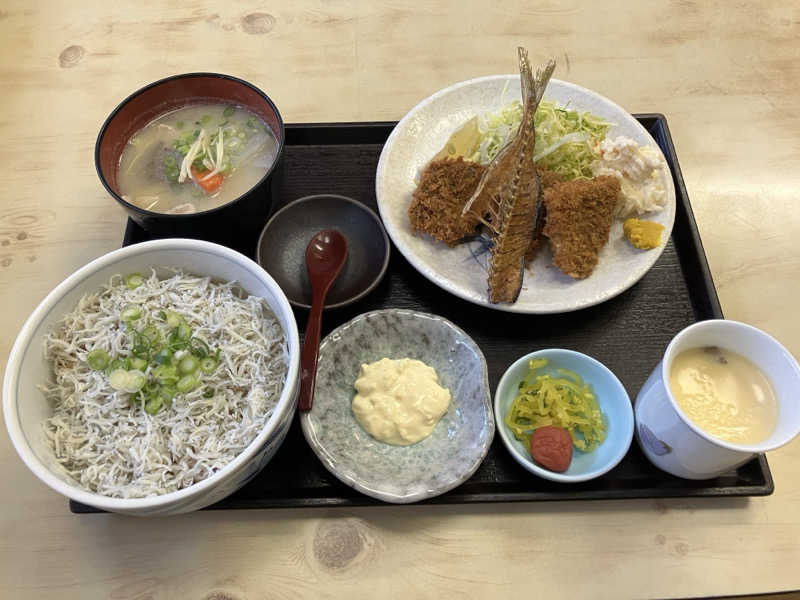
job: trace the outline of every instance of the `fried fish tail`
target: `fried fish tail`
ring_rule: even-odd
[[[465,207],[464,213],[481,213],[489,216],[484,221],[489,228],[493,243],[489,264],[488,292],[490,303],[513,302],[518,298],[522,285],[526,252],[537,229],[542,198],[541,186],[532,158],[535,141],[534,114],[555,66],[552,60],[533,77],[527,53],[524,48],[519,48],[518,52],[523,100],[523,115],[518,131],[489,165],[472,197]]]

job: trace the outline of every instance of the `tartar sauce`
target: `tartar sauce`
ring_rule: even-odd
[[[405,358],[401,359],[384,358],[369,364],[362,364],[360,374],[355,383],[357,393],[352,402],[352,410],[359,424],[374,438],[385,443],[404,446],[416,443],[430,435],[437,423],[447,411],[450,403],[451,395],[447,389],[439,385],[437,373],[433,368],[418,360]]]
[[[617,177],[621,184],[620,200],[617,206],[616,215],[623,218],[649,212],[661,210],[666,202],[666,192],[662,178],[663,159],[656,149],[638,145],[633,139],[623,136],[612,139],[604,139],[597,148],[598,157],[591,166],[594,176],[609,175]]]

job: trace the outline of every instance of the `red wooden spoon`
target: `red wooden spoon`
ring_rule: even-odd
[[[329,289],[341,271],[347,256],[347,243],[345,237],[336,230],[323,230],[313,236],[306,249],[305,257],[307,271],[312,290],[312,303],[300,358],[301,376],[298,408],[302,411],[311,410],[314,392],[322,314],[325,298]]]

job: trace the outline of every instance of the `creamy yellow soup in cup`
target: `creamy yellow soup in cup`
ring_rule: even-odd
[[[800,431],[800,367],[792,355],[774,338],[752,326],[729,320],[709,320],[696,323],[679,332],[668,345],[663,358],[648,378],[635,400],[636,439],[647,458],[657,467],[676,476],[691,479],[710,479],[739,466],[758,454],[777,448],[791,441]]]

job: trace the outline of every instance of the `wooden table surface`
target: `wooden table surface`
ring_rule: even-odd
[[[0,5],[0,279],[0,358],[4,365],[20,325],[46,293],[80,265],[120,245],[126,217],[100,185],[93,164],[94,139],[103,120],[123,97],[145,84],[171,74],[202,70],[229,73],[253,82],[273,98],[287,122],[396,120],[421,99],[451,83],[481,75],[515,72],[515,46],[526,45],[535,63],[553,55],[559,61],[556,76],[599,91],[632,112],[662,112],[668,119],[694,211],[725,315],[769,331],[799,357],[800,191],[800,11],[796,2],[590,1],[488,2],[345,1],[128,3],[4,0]],[[5,433],[0,436],[0,595],[4,598],[225,599],[375,597],[481,598],[505,596],[606,598],[691,596],[760,593],[800,588],[800,439],[768,456],[777,489],[767,498],[624,501],[210,512],[153,520],[69,513],[66,501],[37,480],[20,462]]]

